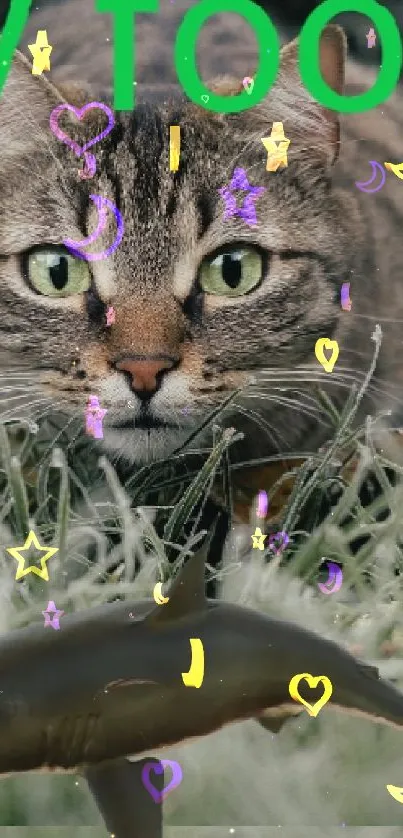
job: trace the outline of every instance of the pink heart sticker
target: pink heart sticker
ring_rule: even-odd
[[[110,133],[115,124],[115,119],[112,110],[101,102],[94,101],[87,104],[81,108],[77,108],[66,103],[58,106],[54,108],[50,115],[50,127],[55,136],[61,141],[65,143],[79,156],[96,143],[101,140]],[[88,111],[94,109],[101,109],[108,117],[108,125],[102,132],[81,147],[74,141],[59,127],[58,120],[61,113],[66,110],[72,112],[80,121]]]
[[[243,86],[248,94],[250,95],[252,93],[254,86],[254,79],[249,77],[245,77],[242,82]]]

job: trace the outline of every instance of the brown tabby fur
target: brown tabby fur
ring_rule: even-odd
[[[283,49],[280,75],[265,101],[249,111],[231,115],[212,114],[180,98],[168,102],[161,94],[161,76],[146,73],[142,56],[151,18],[142,15],[137,21],[138,77],[151,83],[145,98],[162,98],[162,105],[138,104],[133,114],[119,114],[114,131],[95,147],[98,174],[90,181],[80,181],[76,171],[83,163],[49,131],[49,112],[61,101],[79,104],[96,99],[110,84],[110,75],[97,72],[97,47],[104,35],[93,38],[94,51],[87,76],[99,83],[95,93],[66,89],[64,98],[45,76],[33,78],[29,66],[18,54],[0,103],[0,347],[4,389],[3,415],[9,415],[29,398],[31,415],[41,412],[51,403],[82,416],[88,394],[96,393],[107,410],[104,444],[112,458],[137,462],[169,455],[203,417],[238,387],[237,407],[225,412],[225,422],[243,430],[246,437],[235,453],[243,461],[273,454],[315,450],[331,432],[313,398],[313,383],[321,383],[342,406],[353,382],[362,382],[375,347],[371,335],[379,322],[384,338],[377,368],[360,418],[376,408],[398,409],[400,401],[400,323],[403,307],[401,284],[403,183],[389,173],[384,188],[373,196],[359,192],[354,183],[370,178],[369,160],[401,162],[399,92],[374,111],[342,117],[340,137],[335,113],[324,111],[303,88],[298,75],[296,41]],[[105,195],[119,207],[125,220],[125,236],[114,257],[90,265],[95,289],[90,295],[54,300],[32,292],[22,276],[21,253],[39,245],[59,245],[66,236],[79,240],[89,234],[97,223],[89,193]],[[217,249],[234,245],[256,245],[268,254],[267,272],[258,288],[246,296],[230,299],[200,294],[196,280],[201,261]],[[138,428],[140,406],[124,375],[113,366],[127,352],[143,355],[168,354],[178,359],[178,366],[166,375],[148,409],[162,425],[156,429]],[[239,218],[223,220],[224,205],[217,190],[230,181],[235,165],[245,169],[252,184],[267,187],[256,203],[258,226],[251,228]],[[345,45],[340,29],[328,26],[321,43],[321,71],[332,88],[342,90]],[[281,120],[289,138],[288,167],[272,174],[266,171],[266,152],[260,139],[270,133],[272,122]],[[314,358],[315,341],[322,336],[338,340],[340,355],[332,374],[325,373]],[[226,93],[240,90],[243,75],[253,74],[249,50],[242,61],[237,58],[237,75],[208,84]],[[69,42],[78,55],[84,41],[73,44],[71,33],[81,28],[71,14],[62,31],[58,77],[69,57]],[[181,166],[176,174],[169,172],[169,126],[173,123],[181,126]],[[100,130],[92,116],[81,122],[60,122],[79,143]],[[360,92],[373,84],[373,72],[350,66],[348,94]],[[343,313],[339,304],[341,283],[351,282],[352,311]],[[37,14],[23,42],[34,41],[33,29],[50,27],[48,9],[45,17]],[[111,303],[116,310],[116,325],[105,328],[105,308]],[[212,21],[199,39],[203,45],[211,32],[219,44],[218,23]],[[112,223],[95,248],[99,250],[112,242],[115,228]],[[107,17],[95,15],[97,31],[110,35]],[[20,374],[20,401],[15,399],[15,375]],[[68,8],[88,10],[88,4],[72,1]],[[165,26],[162,9],[152,23]],[[56,45],[58,21],[48,39]],[[65,77],[75,75],[69,65]],[[117,427],[126,420],[131,428]]]

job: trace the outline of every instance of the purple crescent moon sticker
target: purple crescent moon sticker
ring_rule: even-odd
[[[120,212],[114,204],[106,198],[92,193],[90,197],[99,210],[99,222],[97,228],[91,236],[81,241],[77,241],[70,239],[64,239],[63,243],[70,251],[76,257],[92,262],[101,260],[111,255],[117,248],[123,238],[124,230],[124,223],[123,218]],[[85,253],[81,248],[91,243],[102,233],[106,223],[106,213],[105,206],[114,213],[117,225],[117,233],[114,242],[105,250],[98,253]]]

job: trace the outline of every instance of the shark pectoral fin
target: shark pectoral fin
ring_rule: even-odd
[[[278,733],[289,718],[282,717],[274,718],[274,717],[270,719],[262,719],[258,718],[257,720],[262,727],[269,731],[274,733]]]
[[[200,550],[187,560],[175,578],[168,592],[169,600],[163,607],[158,606],[145,618],[145,622],[159,624],[179,619],[181,617],[207,609],[207,600],[205,594],[205,565],[208,546],[204,545]]]
[[[122,758],[91,767],[85,770],[84,775],[93,796],[101,813],[109,833],[119,838],[162,838],[162,804],[156,804],[153,798],[143,785],[141,774],[145,763],[154,763],[160,765],[159,760],[148,758],[134,762]],[[153,773],[153,784],[158,791],[162,791],[164,787],[164,772],[160,775]]]
[[[260,716],[256,717],[256,721],[267,730],[274,733],[278,733],[284,725],[289,719],[294,718],[302,713],[303,709],[298,709],[297,705],[291,708],[287,712],[287,708],[279,706],[277,713],[273,707],[263,712]]]

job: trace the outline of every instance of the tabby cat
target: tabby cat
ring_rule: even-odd
[[[57,89],[44,77],[32,77],[29,63],[17,53],[0,104],[0,355],[4,418],[28,410],[33,417],[51,406],[82,417],[89,394],[96,394],[106,412],[102,444],[110,456],[134,464],[170,455],[214,408],[236,390],[236,399],[225,409],[224,422],[245,432],[237,455],[245,459],[285,452],[314,450],[331,432],[313,397],[313,386],[320,383],[342,406],[353,382],[362,382],[374,352],[373,332],[377,322],[382,326],[383,340],[376,371],[360,416],[378,407],[395,409],[399,403],[402,291],[401,287],[403,183],[390,173],[382,191],[363,195],[354,184],[370,177],[369,160],[399,162],[403,153],[399,140],[399,93],[373,111],[342,118],[341,133],[337,115],[317,105],[299,81],[296,40],[282,48],[280,75],[264,102],[249,111],[231,115],[215,115],[182,99],[157,105],[138,104],[133,113],[118,114],[111,134],[93,148],[97,161],[96,175],[89,181],[77,176],[83,163],[49,131],[49,114],[58,103],[82,104],[96,98],[87,92]],[[111,258],[91,263],[71,255],[62,244],[64,238],[83,239],[95,229],[98,217],[90,194],[103,195],[118,207],[126,224],[122,242]],[[226,219],[220,189],[229,183],[236,167],[244,169],[251,184],[266,188],[255,202],[257,224],[249,227],[239,215]],[[334,91],[343,91],[346,42],[339,27],[329,25],[322,34],[320,56],[322,75]],[[274,173],[266,171],[267,154],[261,140],[270,134],[273,121],[282,121],[289,140],[288,165]],[[95,111],[80,122],[66,115],[60,125],[81,144],[105,125],[104,116]],[[326,373],[315,359],[314,346],[322,336],[339,342],[340,354],[333,373]],[[181,125],[180,167],[176,173],[169,171],[169,125]],[[229,96],[242,90],[241,79],[226,77],[210,83],[211,88]],[[116,228],[112,215],[105,231],[87,252],[101,251],[113,242]],[[351,312],[340,309],[340,289],[343,282],[350,282]],[[106,326],[107,307],[114,306],[115,324]],[[358,70],[351,70],[358,80],[347,93],[362,91]],[[370,71],[366,71],[365,88],[374,83]]]

